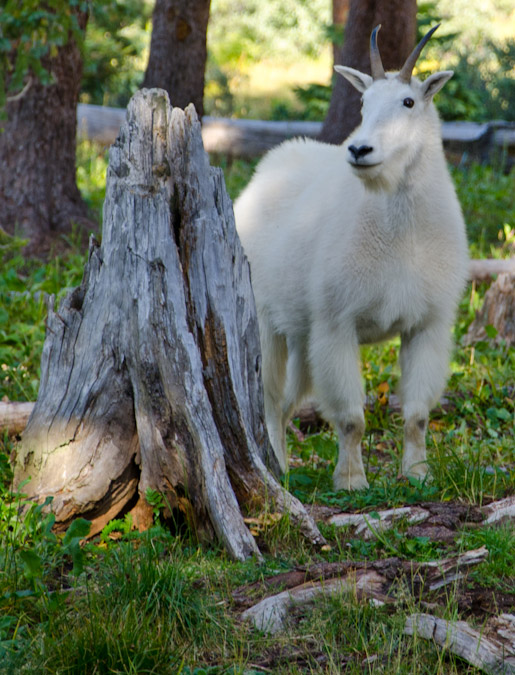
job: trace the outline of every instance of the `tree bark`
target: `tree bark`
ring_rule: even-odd
[[[413,48],[416,34],[416,0],[351,0],[344,40],[339,63],[352,67],[366,73],[370,73],[369,45],[370,35],[376,25],[381,24],[382,28],[378,40],[382,60],[386,70],[399,69]],[[360,93],[346,80],[338,75],[335,80],[329,109],[320,136],[321,140],[329,143],[340,144],[360,123]]]
[[[156,0],[153,16],[153,25],[149,60],[142,87],[146,88],[155,87],[163,88],[168,92],[172,105],[184,108],[190,103],[194,104],[198,115],[202,118],[205,68],[207,55],[207,46],[206,39],[210,5],[210,0]]]
[[[82,72],[82,58],[76,42],[70,34],[67,44],[58,49],[54,58],[44,57],[43,64],[53,75],[55,83],[44,87],[33,75],[31,84],[22,96],[8,102],[5,126],[0,136],[0,227],[11,234],[17,234],[29,240],[27,253],[44,254],[61,235],[71,233],[73,224],[88,229],[97,226],[89,219],[87,208],[76,185],[76,110]],[[87,12],[76,12],[79,25],[84,31],[87,21]]]
[[[248,265],[236,233],[232,209],[220,170],[211,168],[202,145],[200,125],[192,105],[186,111],[171,109],[164,90],[139,91],[128,106],[127,119],[111,152],[107,181],[102,246],[92,241],[82,285],[67,295],[57,311],[50,305],[42,360],[39,396],[17,452],[15,482],[33,477],[23,490],[40,500],[51,494],[58,527],[64,527],[79,514],[93,522],[92,532],[98,532],[110,518],[143,504],[148,487],[163,492],[172,510],[183,513],[201,538],[219,538],[235,559],[259,553],[239,508],[287,512],[312,542],[324,542],[302,505],[281,487],[267,467],[278,470],[264,424],[258,328]]]

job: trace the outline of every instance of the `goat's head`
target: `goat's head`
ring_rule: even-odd
[[[412,70],[424,46],[438,26],[429,31],[415,48],[399,72],[385,73],[377,45],[377,35],[380,25],[371,33],[370,50],[372,76],[346,66],[335,66],[336,71],[348,79],[355,88],[362,93],[362,124],[351,135],[348,142],[348,160],[356,174],[372,189],[394,190],[400,184],[424,149],[425,142],[438,132],[437,117],[432,101],[433,97],[453,74],[453,70],[434,73],[422,82],[412,76]]]

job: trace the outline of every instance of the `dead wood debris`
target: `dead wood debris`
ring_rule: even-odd
[[[417,596],[424,592],[437,589],[462,577],[465,569],[478,564],[486,559],[488,551],[485,547],[434,562],[417,563],[394,557],[378,561],[325,563],[293,570],[267,580],[236,589],[233,594],[234,601],[241,608],[247,606],[241,615],[243,620],[248,620],[258,629],[270,633],[275,633],[281,630],[288,615],[295,607],[312,603],[320,596],[354,593],[361,598],[367,599],[376,605],[393,604],[399,601],[390,593],[401,584]],[[255,603],[255,596],[259,591],[282,588],[281,592],[270,595]]]
[[[404,632],[408,635],[413,635],[431,640],[440,647],[449,650],[474,666],[491,675],[515,675],[515,614],[505,614],[489,619],[486,625],[477,630],[464,621],[448,621],[429,614],[419,613],[407,617]]]
[[[406,522],[409,526],[407,530],[407,536],[428,536],[435,541],[446,541],[450,533],[454,537],[456,528],[473,525],[497,523],[507,519],[515,519],[515,496],[510,496],[481,507],[452,503],[429,502],[418,505],[400,507],[369,513],[342,513],[327,507],[311,507],[311,514],[317,520],[341,527],[354,527],[354,534],[366,540],[371,540],[381,533],[392,528],[401,522]]]
[[[398,557],[364,562],[346,561],[297,567],[293,570],[237,589],[233,593],[233,601],[241,613],[241,618],[260,630],[272,634],[282,630],[288,617],[294,614],[296,608],[312,605],[321,596],[350,594],[377,605],[398,605],[409,595],[418,598],[464,578],[470,568],[484,561],[489,554],[485,546],[462,554],[424,563],[402,560]],[[494,524],[515,517],[515,496],[511,496],[480,508],[457,504],[427,503],[415,506],[379,511],[373,518],[368,514],[342,514],[329,507],[312,507],[311,514],[317,520],[354,527],[355,533],[363,538],[371,538],[402,520],[408,523],[407,536],[419,536],[416,528],[425,527],[424,533],[440,533],[445,530],[455,535],[456,529],[467,525]],[[505,613],[498,617],[492,616],[479,632],[464,621],[447,622],[429,614],[415,614],[408,618],[405,632],[434,640],[436,644],[449,649],[475,666],[495,675],[515,675],[515,615]],[[428,610],[439,606],[428,602],[421,602]]]

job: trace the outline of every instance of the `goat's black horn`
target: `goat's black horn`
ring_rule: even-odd
[[[377,25],[371,33],[370,44],[370,52],[371,70],[372,76],[374,80],[385,79],[386,77],[380,54],[377,44],[377,34],[380,28],[381,28],[381,24]]]
[[[410,83],[414,66],[423,48],[440,25],[438,24],[426,33],[407,59],[397,76],[399,80],[406,83]]]

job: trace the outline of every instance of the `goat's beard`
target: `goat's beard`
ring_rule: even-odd
[[[399,184],[401,178],[384,171],[383,164],[365,169],[353,169],[354,174],[361,180],[367,190],[374,192],[395,192]]]
[[[391,192],[395,191],[395,186],[388,180],[386,175],[381,170],[372,172],[373,171],[361,172],[356,171],[357,175],[363,183],[366,189],[375,192]]]

